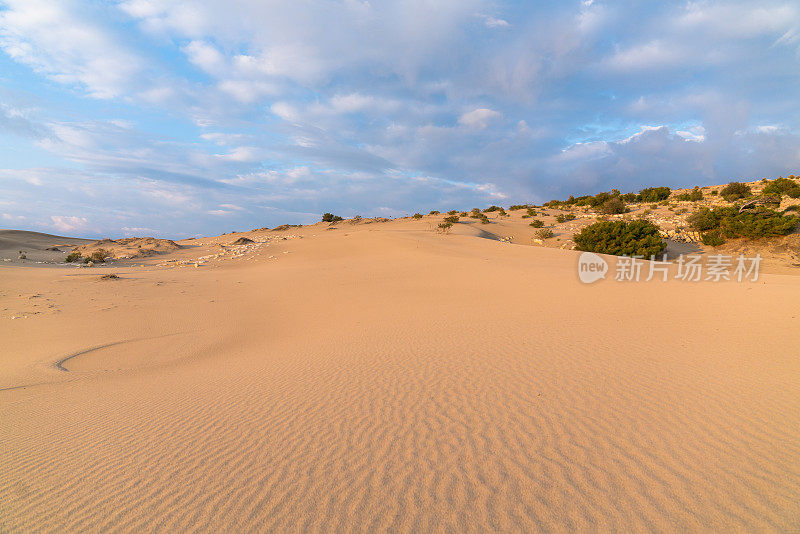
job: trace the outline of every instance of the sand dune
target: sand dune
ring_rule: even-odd
[[[0,260],[5,264],[17,265],[21,264],[32,265],[45,262],[50,263],[63,262],[67,254],[74,247],[92,242],[93,240],[60,236],[36,232],[0,229]],[[21,252],[26,258],[21,259]]]
[[[315,226],[249,234],[254,243],[231,248],[236,235],[200,240],[174,254],[180,265],[208,256],[200,268],[168,267],[160,257],[140,267],[117,267],[118,281],[100,281],[98,270],[3,268],[0,389],[0,531],[301,531],[567,531],[797,531],[800,527],[800,365],[797,357],[799,277],[767,274],[755,283],[579,283],[574,252],[476,238],[483,228],[463,225],[446,237],[428,230],[427,221],[399,221],[364,225]],[[48,312],[24,314],[39,298],[51,304]]]

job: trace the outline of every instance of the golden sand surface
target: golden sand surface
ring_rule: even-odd
[[[755,282],[579,282],[576,272],[578,252],[481,239],[480,225],[462,225],[450,235],[435,234],[427,221],[407,220],[382,223],[325,225],[246,233],[255,243],[232,248],[239,234],[181,242],[186,248],[170,254],[109,268],[3,267],[0,271],[0,532],[157,531],[451,531],[799,531],[800,522],[800,277],[766,273]],[[100,280],[109,271],[120,278]]]

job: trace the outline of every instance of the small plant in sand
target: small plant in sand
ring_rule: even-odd
[[[498,211],[500,211],[504,209],[498,206],[493,205],[483,210],[484,213]]]
[[[446,222],[439,223],[438,226],[439,231],[445,234],[448,233],[453,225],[453,223],[444,221]]]
[[[110,256],[110,252],[104,249],[98,249],[94,251],[91,254],[88,259],[93,262],[97,263],[101,263],[106,261]]]
[[[550,238],[554,235],[552,230],[548,228],[541,228],[534,233],[535,237],[542,240]]]
[[[440,213],[440,212],[436,210],[433,210],[429,212],[429,215],[439,215]]]
[[[467,216],[467,212],[463,211],[458,214],[462,217],[466,217]]]
[[[530,226],[536,228],[540,228],[544,227],[544,223],[542,220],[536,219],[537,220],[533,220],[530,224]]]
[[[533,217],[537,216],[537,212],[535,209],[531,208],[527,208],[527,215],[531,217]]]
[[[556,217],[556,222],[558,223],[562,223],[576,219],[576,216],[572,213],[567,213],[565,214],[558,214]]]
[[[333,222],[342,221],[343,219],[342,217],[335,215],[331,213],[324,213],[322,217],[322,222]]]
[[[444,222],[445,222],[453,224],[458,222],[459,220],[459,216],[455,215],[450,215],[450,216],[443,218]]]
[[[66,256],[65,261],[70,263],[78,261],[81,259],[81,254],[78,252],[71,252]]]
[[[573,238],[578,250],[614,255],[641,256],[647,258],[660,254],[667,247],[661,237],[657,226],[646,220],[628,221],[606,221],[595,223],[584,228]]]
[[[453,215],[457,215],[457,210],[450,210],[449,212],[448,210],[448,215],[453,216]]]
[[[415,213],[412,217],[415,219],[420,219],[424,216],[423,215],[419,213]]]

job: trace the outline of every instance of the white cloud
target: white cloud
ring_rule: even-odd
[[[485,25],[490,28],[496,28],[509,27],[510,25],[506,20],[486,15],[480,15],[484,20]]]
[[[217,154],[216,157],[222,160],[244,163],[245,162],[255,162],[260,160],[259,151],[253,147],[241,146],[243,147],[238,147],[226,154]]]
[[[90,10],[86,6],[80,7],[68,0],[57,2],[46,0],[6,0],[6,9],[0,12],[0,47],[12,58],[59,82],[84,85],[92,96],[106,99],[124,95],[140,75],[144,67],[142,59],[134,52],[125,46],[102,24],[91,19]]]
[[[87,228],[89,222],[85,217],[69,216],[51,216],[52,226],[57,230],[63,232],[70,232],[83,230]]]
[[[502,117],[502,114],[493,110],[485,108],[480,108],[469,112],[463,113],[458,120],[459,124],[470,128],[479,129],[485,128],[491,123]]]

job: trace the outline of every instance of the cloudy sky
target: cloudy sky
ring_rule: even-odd
[[[800,2],[712,2],[432,0],[0,0],[0,227],[92,236],[160,235],[180,237],[318,220],[324,210],[347,216],[396,216],[421,211],[541,201],[616,187],[628,191],[651,185],[689,186],[800,172]]]

